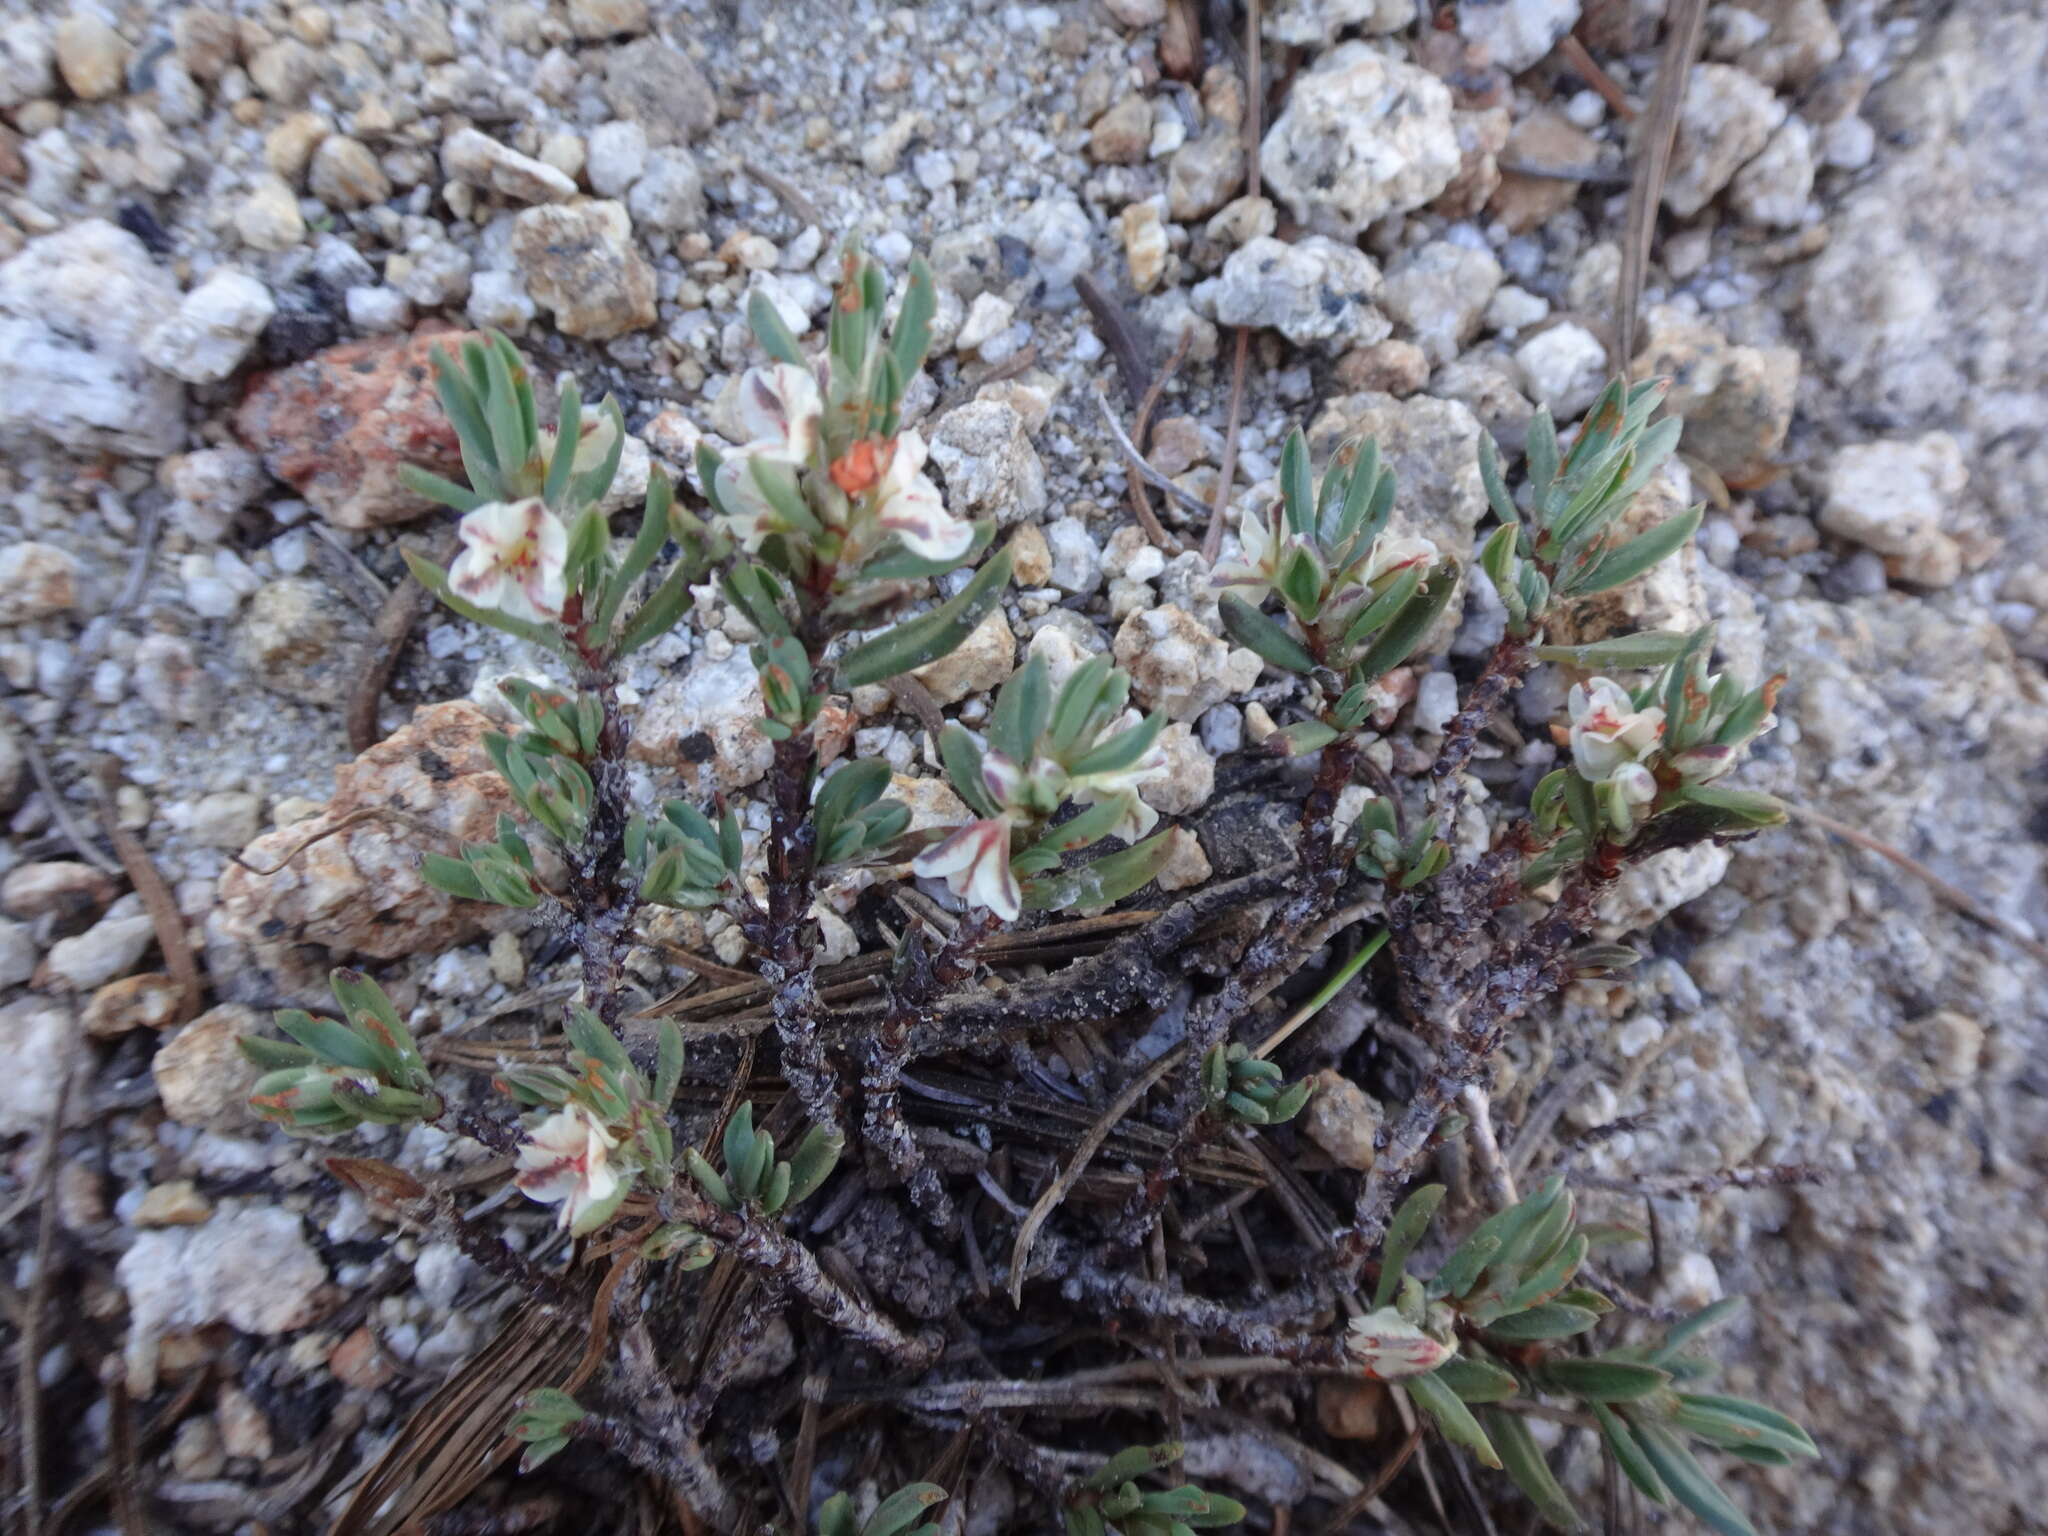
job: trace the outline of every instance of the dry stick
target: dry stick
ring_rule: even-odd
[[[1705,0],[1675,0],[1675,9],[1668,14],[1667,38],[1647,116],[1642,122],[1634,180],[1629,193],[1620,272],[1618,277],[1614,331],[1616,368],[1626,374],[1633,358],[1638,305],[1643,290],[1658,206],[1668,170],[1687,79],[1702,37]]]
[[[177,1022],[183,1023],[197,1015],[205,986],[190,941],[190,935],[179,905],[138,838],[121,825],[116,802],[118,767],[111,757],[102,759],[95,774],[101,825],[150,919],[166,965],[179,989]]]
[[[66,841],[81,858],[104,874],[117,875],[123,873],[120,864],[99,848],[90,836],[75,820],[55,780],[52,769],[35,736],[24,725],[16,731],[16,737],[53,820]]]
[[[431,595],[408,572],[384,598],[373,623],[373,637],[381,648],[352,690],[344,714],[351,751],[360,754],[383,738],[377,718],[384,691],[397,666],[414,626],[431,604]],[[451,531],[438,541],[427,558],[437,565],[445,564],[452,554],[457,540]]]
[[[39,1536],[46,1503],[43,1486],[43,1459],[41,1403],[42,1322],[51,1283],[50,1251],[54,1240],[57,1207],[54,1178],[59,1164],[56,1149],[67,1107],[76,1063],[67,1055],[55,1102],[45,1129],[45,1152],[37,1178],[41,1188],[35,1252],[18,1347],[16,1379],[21,1476],[25,1502],[22,1519],[24,1536]]]
[[[1486,1184],[1487,1197],[1495,1209],[1503,1209],[1517,1202],[1515,1179],[1503,1154],[1493,1128],[1490,1099],[1483,1087],[1473,1083],[1460,1090],[1459,1102],[1468,1119],[1468,1133]]]
[[[1884,858],[1926,883],[1939,899],[2016,945],[2040,964],[2048,967],[2048,945],[2024,932],[1968,892],[1948,882],[1923,863],[1850,824],[1805,805],[1787,801],[1786,806],[1792,815]]]
[[[945,1343],[942,1334],[934,1332],[911,1337],[889,1319],[848,1292],[824,1272],[809,1249],[773,1225],[743,1211],[726,1211],[689,1186],[679,1184],[664,1195],[661,1205],[664,1219],[684,1221],[718,1242],[740,1260],[788,1287],[827,1323],[906,1367],[923,1367],[935,1359]]]
[[[1225,445],[1214,504],[1208,508],[1209,520],[1202,542],[1201,552],[1205,561],[1213,565],[1219,555],[1225,514],[1236,472],[1250,329],[1240,326],[1236,332],[1233,354],[1232,383]]]
[[[1122,1091],[1081,1138],[1069,1162],[1030,1209],[1017,1234],[1012,1248],[1010,1293],[1013,1306],[1020,1306],[1030,1251],[1039,1229],[1075,1186],[1104,1142],[1135,1104],[1188,1052],[1187,1041],[1164,1052]]]
[[[1124,454],[1130,471],[1195,512],[1208,513],[1211,509],[1209,503],[1203,501],[1151,466],[1126,433],[1098,386],[1096,394],[1104,419]]]
[[[1192,327],[1185,327],[1166,363],[1153,378],[1138,407],[1131,431],[1132,444],[1142,452],[1155,410],[1164,391],[1188,353],[1192,338]],[[1183,553],[1183,545],[1161,525],[1150,501],[1144,475],[1131,475],[1128,480],[1128,493],[1134,514],[1152,543],[1170,557]]]
[[[1083,272],[1074,278],[1074,287],[1116,359],[1125,390],[1134,406],[1139,402],[1152,372],[1143,347],[1121,310],[1090,273]]]
[[[1601,67],[1574,33],[1567,33],[1560,41],[1557,50],[1573,70],[1577,72],[1617,115],[1625,120],[1634,120],[1638,114],[1622,89]]]
[[[1214,566],[1220,552],[1224,519],[1236,473],[1250,332],[1247,327],[1238,327],[1234,339],[1231,390],[1224,452],[1220,467],[1216,496],[1200,549],[1205,561]],[[1258,197],[1261,185],[1260,157],[1264,98],[1261,0],[1248,0],[1246,12],[1247,54],[1246,171],[1245,196]]]

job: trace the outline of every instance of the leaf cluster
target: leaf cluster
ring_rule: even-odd
[[[350,968],[333,970],[329,982],[346,1022],[316,1017],[296,1008],[280,1011],[275,1020],[289,1040],[243,1035],[238,1048],[262,1073],[248,1099],[255,1113],[296,1135],[330,1135],[368,1124],[397,1124],[437,1118],[444,1107],[416,1043],[388,996],[375,982]]]
[[[1459,1351],[1400,1384],[1449,1441],[1468,1447],[1486,1465],[1505,1470],[1551,1526],[1574,1532],[1584,1525],[1546,1463],[1516,1405],[1547,1396],[1573,1400],[1590,1412],[1627,1475],[1655,1502],[1678,1502],[1725,1536],[1755,1536],[1685,1443],[1689,1437],[1753,1461],[1776,1465],[1819,1453],[1807,1434],[1783,1414],[1746,1400],[1685,1391],[1685,1385],[1712,1371],[1711,1363],[1686,1349],[1695,1338],[1736,1313],[1739,1300],[1722,1301],[1670,1329],[1658,1343],[1580,1354],[1558,1348],[1591,1332],[1613,1304],[1577,1277],[1594,1249],[1640,1236],[1629,1229],[1583,1225],[1561,1178],[1553,1177],[1529,1197],[1481,1222],[1426,1281],[1408,1273],[1407,1266],[1443,1199],[1443,1185],[1424,1186],[1406,1200],[1388,1228],[1375,1298]]]
[[[1631,385],[1618,378],[1600,395],[1571,446],[1560,458],[1558,437],[1547,407],[1536,412],[1526,436],[1525,521],[1508,489],[1495,444],[1482,433],[1479,447],[1482,484],[1501,525],[1482,550],[1480,563],[1508,610],[1510,634],[1527,637],[1540,629],[1551,602],[1586,597],[1624,585],[1682,547],[1697,529],[1705,508],[1697,505],[1629,538],[1620,533],[1616,523],[1675,450],[1684,424],[1677,417],[1650,422],[1669,385],[1659,379]]]
[[[707,1198],[729,1212],[747,1204],[770,1216],[809,1197],[820,1188],[836,1166],[844,1143],[837,1134],[819,1126],[810,1127],[789,1160],[777,1160],[774,1137],[754,1127],[752,1104],[743,1102],[727,1122],[722,1145],[724,1168],[722,1175],[696,1148],[685,1148],[684,1167]]]
[[[1286,441],[1281,460],[1281,501],[1257,542],[1264,543],[1257,583],[1279,597],[1283,612],[1276,618],[1233,590],[1220,597],[1220,616],[1229,635],[1281,670],[1317,679],[1333,701],[1320,716],[1280,734],[1284,749],[1296,754],[1311,752],[1360,727],[1373,708],[1372,686],[1407,659],[1435,625],[1457,590],[1458,567],[1418,541],[1385,544],[1397,485],[1372,439],[1341,446],[1318,485],[1312,479],[1305,436],[1297,428]]]
[[[1189,1536],[1194,1530],[1221,1528],[1237,1524],[1245,1517],[1245,1507],[1235,1499],[1188,1484],[1169,1489],[1143,1489],[1138,1480],[1155,1474],[1180,1459],[1185,1448],[1177,1442],[1128,1448],[1111,1458],[1068,1496],[1062,1513],[1067,1536]]]
[[[1280,1067],[1271,1061],[1252,1055],[1242,1043],[1234,1042],[1212,1048],[1203,1058],[1202,1087],[1206,1102],[1240,1124],[1257,1126],[1282,1124],[1293,1119],[1307,1103],[1313,1086],[1306,1080],[1287,1085]]]

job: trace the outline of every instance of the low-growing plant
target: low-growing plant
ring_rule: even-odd
[[[1499,523],[1475,561],[1506,610],[1505,628],[1420,779],[1401,786],[1368,765],[1373,724],[1399,705],[1398,675],[1451,620],[1467,574],[1457,552],[1397,529],[1398,486],[1372,442],[1344,443],[1317,479],[1301,432],[1286,441],[1276,501],[1240,526],[1241,554],[1215,571],[1223,627],[1276,671],[1271,759],[1314,758],[1292,836],[1252,871],[1169,902],[1157,886],[1177,836],[1146,797],[1169,776],[1162,712],[1131,709],[1133,681],[1105,655],[1060,670],[1037,646],[975,719],[938,720],[910,673],[947,656],[1003,605],[1013,566],[992,525],[950,513],[905,405],[930,345],[937,290],[914,260],[893,311],[880,266],[850,249],[817,359],[762,297],[749,313],[766,361],[733,385],[743,443],[697,450],[694,489],[652,469],[638,529],[616,541],[608,523],[626,423],[564,383],[551,430],[518,353],[499,336],[436,358],[437,391],[461,444],[467,485],[415,472],[411,483],[460,514],[461,552],[447,569],[409,555],[415,576],[455,612],[552,657],[559,682],[505,685],[518,726],[485,742],[513,805],[487,843],[421,853],[424,879],[453,898],[528,912],[563,938],[579,973],[556,1043],[497,1064],[509,1118],[434,1075],[387,994],[355,971],[333,977],[345,1022],[281,1013],[284,1040],[252,1039],[258,1112],[297,1135],[426,1122],[484,1141],[574,1246],[562,1265],[517,1251],[411,1175],[357,1158],[348,1175],[521,1283],[557,1326],[587,1329],[588,1357],[476,1434],[513,1436],[532,1471],[580,1438],[626,1458],[718,1529],[760,1528],[772,1495],[718,1432],[717,1406],[771,1314],[792,1299],[813,1314],[799,1472],[807,1477],[831,1393],[955,1437],[1054,1492],[1069,1536],[1172,1536],[1243,1520],[1244,1505],[1191,1485],[1153,1486],[1181,1446],[1138,1446],[1076,1480],[1002,1416],[1043,1402],[1095,1403],[1100,1379],[1046,1380],[1046,1350],[1157,1334],[1137,1355],[1145,1382],[1177,1380],[1174,1339],[1233,1341],[1259,1369],[1329,1371],[1393,1383],[1446,1439],[1509,1475],[1546,1521],[1573,1530],[1580,1519],[1528,1426],[1549,1399],[1601,1439],[1634,1485],[1731,1533],[1748,1528],[1689,1447],[1772,1466],[1816,1453],[1803,1431],[1762,1406],[1693,1390],[1707,1364],[1690,1346],[1728,1311],[1716,1306],[1646,1343],[1609,1337],[1623,1321],[1583,1266],[1619,1233],[1583,1223],[1561,1178],[1519,1201],[1503,1171],[1488,1181],[1498,1206],[1426,1273],[1413,1271],[1446,1190],[1417,1182],[1430,1151],[1469,1132],[1484,1164],[1486,1084],[1515,1021],[1572,977],[1624,966],[1632,951],[1585,942],[1600,895],[1653,853],[1747,836],[1783,818],[1776,801],[1720,783],[1771,721],[1778,677],[1751,686],[1711,672],[1712,628],[1552,646],[1545,637],[1569,604],[1632,580],[1685,544],[1698,509],[1626,537],[1619,520],[1678,442],[1654,384],[1611,385],[1565,450],[1539,413],[1519,499],[1485,439],[1479,469]],[[1368,986],[1383,943],[1421,1072],[1363,1174],[1317,1168],[1312,1187],[1349,1201],[1349,1221],[1327,1220],[1321,1195],[1289,1194],[1297,1281],[1257,1307],[1198,1294],[1157,1267],[1227,1224],[1168,1210],[1218,1156],[1277,1168],[1311,1092],[1269,1057],[1340,986]],[[621,678],[628,659],[685,621],[707,590],[749,642],[772,759],[752,818],[735,796],[634,800]],[[740,986],[691,1028],[747,1042],[704,1077],[716,1110],[685,1102],[684,1006],[640,992],[626,955],[661,909],[723,914],[744,939]],[[1455,842],[1477,740],[1540,662],[1574,672],[1559,764],[1480,849]],[[977,1277],[910,1322],[813,1239],[903,1188],[909,1203],[889,1260],[964,1250]],[[922,746],[965,808],[957,822],[916,829],[886,761],[845,751],[853,695],[884,683],[925,714]],[[820,1536],[933,1536],[937,1484],[911,1483],[858,1522],[844,1493],[818,1508]],[[831,972],[821,964],[820,899],[830,882],[909,896],[861,918],[873,955]],[[1284,1028],[1254,1049],[1262,1006],[1364,920],[1381,929]],[[1130,1168],[1112,1220],[1068,1200],[1124,1120],[1144,1131],[1113,1154]],[[1037,1047],[1079,1030],[1096,1043],[1057,1118]],[[937,1058],[1012,1064],[986,1095],[915,1064]],[[910,1123],[904,1095],[955,1107],[960,1134]],[[1053,1317],[1017,1323],[1008,1296],[1058,1296]],[[1179,1415],[1206,1411],[1183,1383],[1143,1399]],[[1005,1186],[1020,1178],[1044,1191],[1028,1213]]]

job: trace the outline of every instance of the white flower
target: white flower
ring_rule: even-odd
[[[1133,843],[1149,834],[1159,821],[1158,813],[1139,796],[1140,786],[1155,781],[1170,772],[1163,741],[1156,738],[1143,755],[1129,767],[1111,772],[1082,775],[1069,780],[1068,790],[1073,799],[1085,805],[1122,795],[1127,801],[1126,814],[1105,834]],[[1128,709],[1115,729],[1106,729],[1096,737],[1093,747],[1103,746],[1129,730],[1137,729],[1143,720],[1136,710]]]
[[[572,457],[572,474],[579,476],[589,473],[605,462],[619,436],[618,423],[608,410],[584,411],[579,418],[577,444]],[[538,435],[540,463],[545,466],[552,463],[557,437],[556,431],[543,429]]]
[[[565,527],[537,497],[509,503],[487,503],[462,516],[458,530],[463,546],[448,572],[451,590],[477,607],[497,609],[514,618],[529,621],[550,621],[559,618],[566,598],[565,567],[568,540]]]
[[[1347,1351],[1371,1379],[1394,1380],[1425,1374],[1437,1368],[1455,1353],[1455,1348],[1428,1335],[1390,1306],[1352,1319],[1344,1342]]]
[[[1572,688],[1568,696],[1571,750],[1579,773],[1591,783],[1605,783],[1624,765],[1638,765],[1659,747],[1666,719],[1662,708],[1636,709],[1628,692],[1610,679],[1598,676]]]
[[[1374,543],[1364,573],[1364,580],[1367,585],[1376,585],[1382,578],[1417,565],[1434,565],[1440,553],[1434,542],[1425,537],[1382,534]]]
[[[619,1144],[588,1107],[571,1102],[535,1127],[528,1142],[518,1148],[516,1184],[529,1198],[542,1203],[561,1203],[560,1225],[580,1234],[601,1223],[623,1196],[624,1185],[618,1172],[609,1165],[609,1153]]]
[[[815,379],[808,369],[778,363],[769,367],[749,369],[740,381],[735,414],[748,439],[749,449],[771,452],[799,466],[808,461],[816,444],[823,403]]]
[[[772,474],[788,464],[778,449],[771,446],[755,445],[724,455],[714,476],[714,489],[719,507],[727,514],[726,525],[748,553],[757,553],[766,538],[784,526],[773,504],[756,479],[754,471],[757,461],[767,466]]]
[[[912,869],[920,877],[943,878],[951,892],[972,904],[986,908],[1005,921],[1014,921],[1021,913],[1021,891],[1010,868],[1009,825],[1005,818],[977,820],[961,827],[913,860]]]
[[[973,545],[975,534],[972,524],[949,515],[936,485],[921,472],[928,452],[919,433],[904,430],[896,437],[888,468],[874,492],[878,525],[897,534],[906,548],[921,559],[947,561],[962,559]]]
[[[1238,533],[1241,549],[1240,558],[1218,564],[1211,585],[1234,593],[1244,601],[1257,605],[1271,587],[1284,537],[1281,526],[1282,508],[1277,502],[1266,516],[1248,510],[1241,514]]]

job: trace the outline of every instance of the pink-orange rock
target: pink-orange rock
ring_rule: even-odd
[[[438,829],[459,843],[492,839],[498,814],[514,811],[511,795],[482,746],[491,719],[467,701],[422,706],[407,725],[336,772],[336,791],[320,815],[261,835],[221,877],[220,916],[228,935],[259,947],[314,943],[334,951],[385,959],[455,946],[502,926],[512,910],[456,900],[428,886],[418,870],[421,851],[455,853],[455,846],[425,829]],[[255,872],[285,864],[269,876]]]
[[[458,441],[435,396],[430,358],[436,346],[453,352],[467,338],[464,333],[447,331],[344,343],[258,379],[236,414],[236,429],[247,444],[261,454],[270,473],[294,487],[332,526],[363,529],[414,520],[436,506],[400,483],[399,468],[408,462],[438,473],[456,475],[461,469]]]

